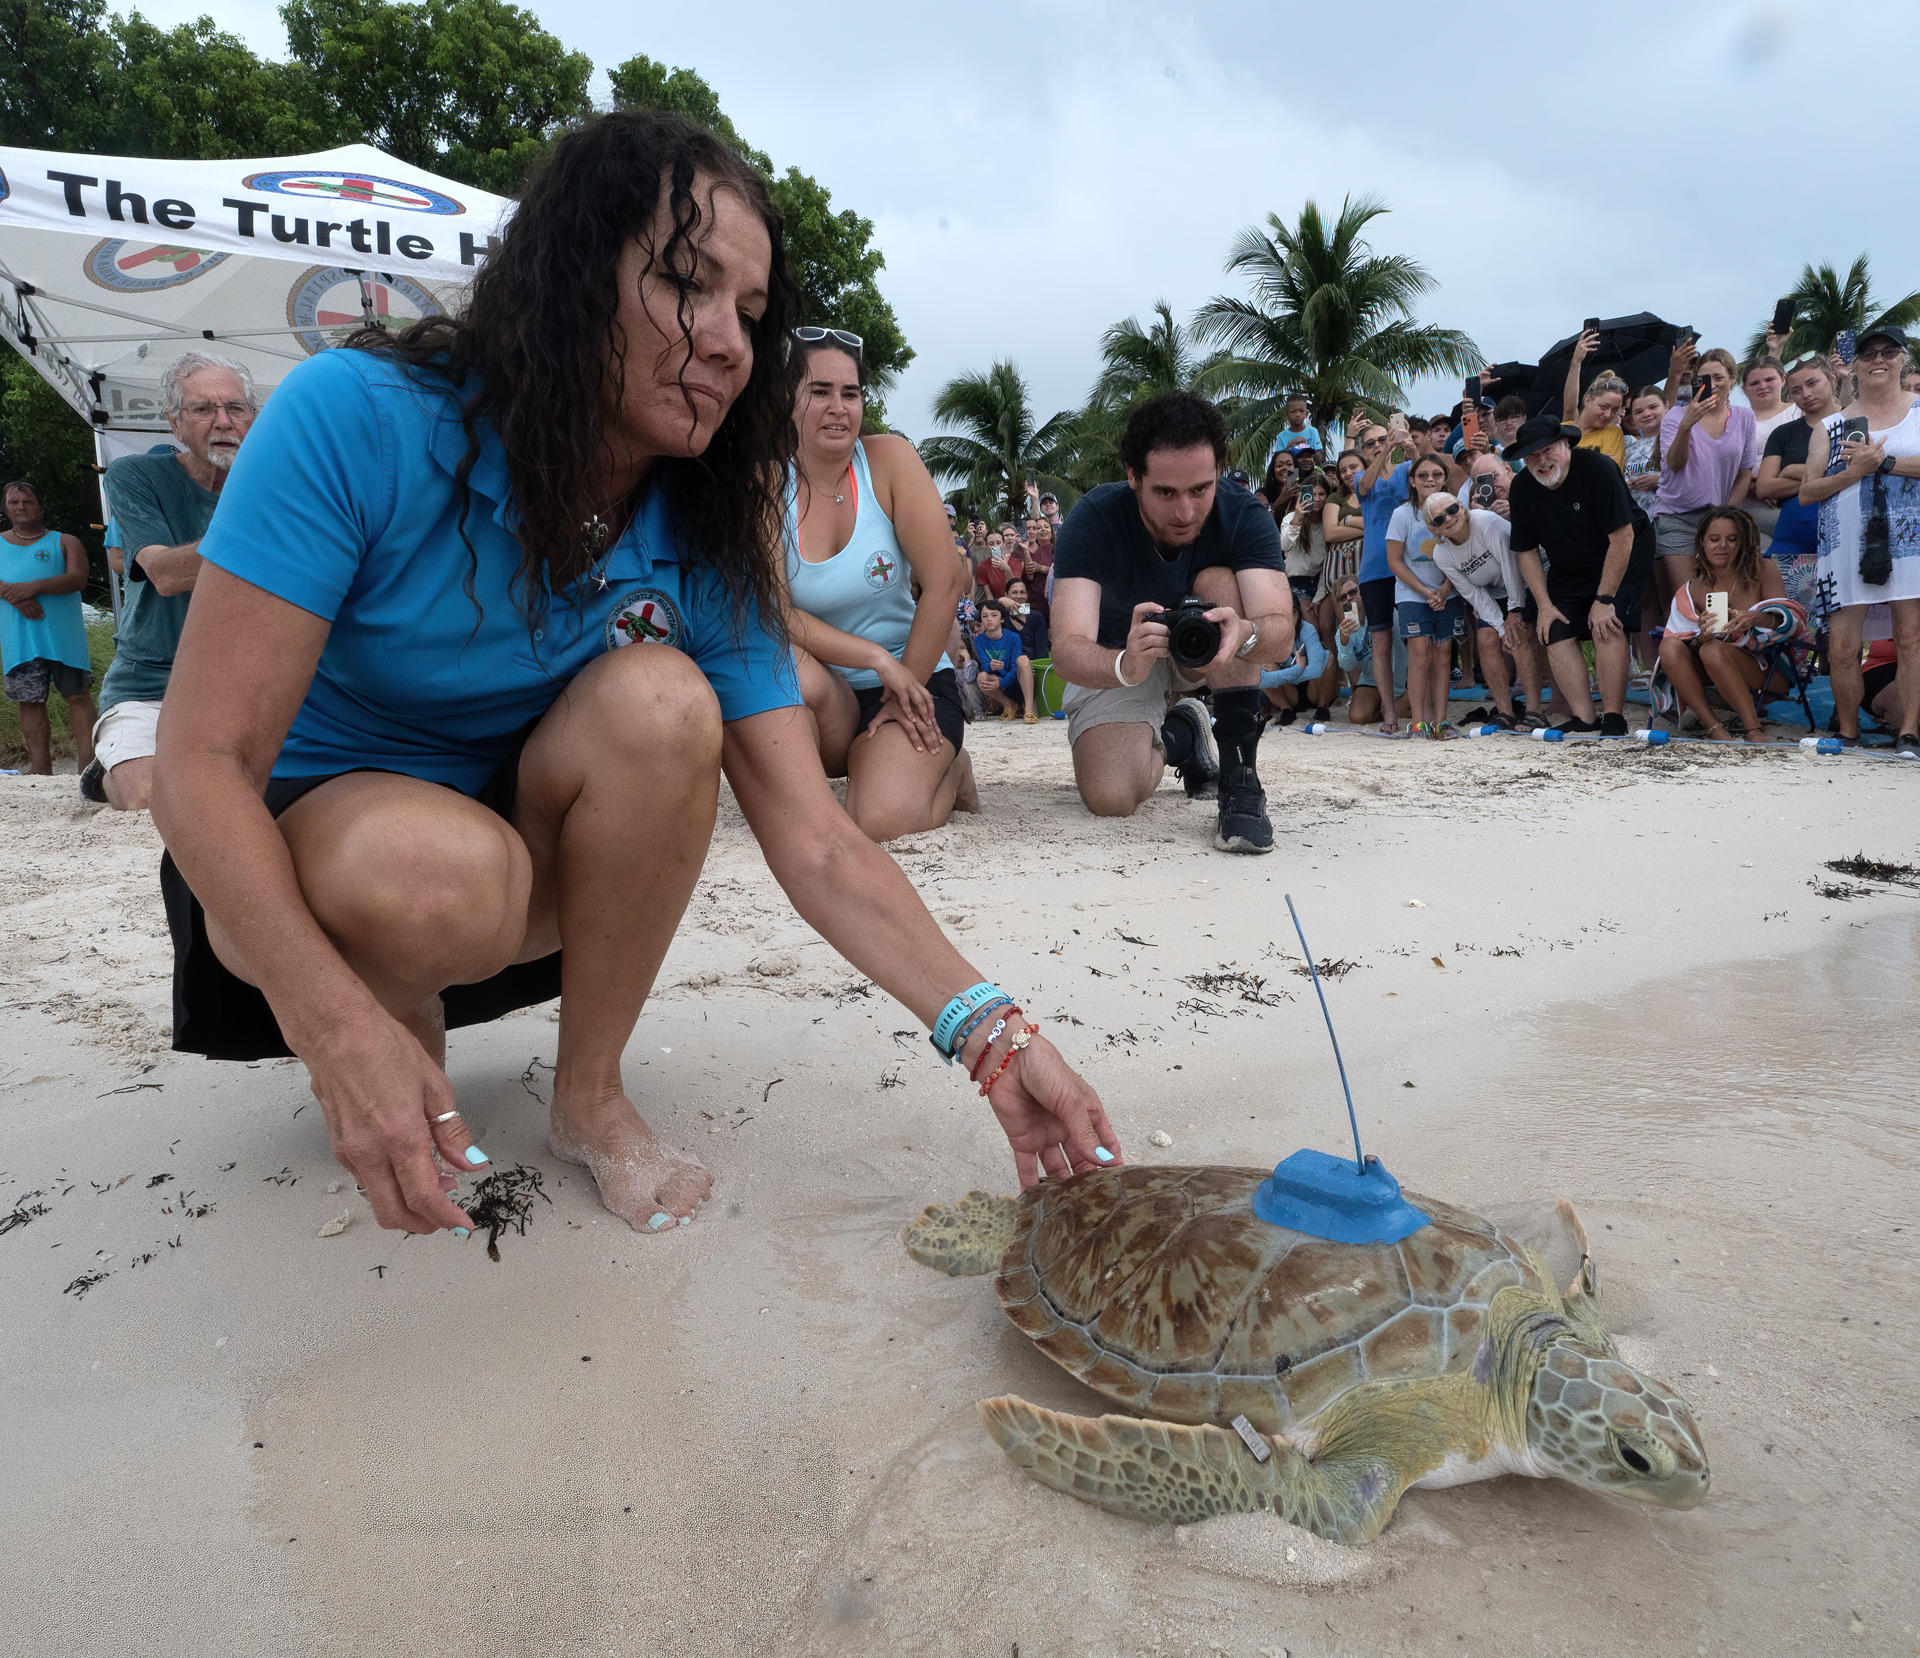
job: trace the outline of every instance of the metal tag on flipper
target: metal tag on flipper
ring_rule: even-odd
[[[1271,1448],[1266,1438],[1257,1431],[1245,1415],[1234,1416],[1230,1424],[1257,1461],[1264,1463],[1271,1458]]]

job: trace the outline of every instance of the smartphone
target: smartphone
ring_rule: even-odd
[[[1589,317],[1582,322],[1582,333],[1590,332],[1597,333],[1600,327],[1600,319],[1596,317]]]
[[[1345,621],[1357,627],[1360,619],[1359,607],[1353,603],[1347,603],[1342,606],[1342,616]]]
[[[1713,382],[1710,376],[1701,375],[1694,378],[1692,385],[1694,399],[1701,400],[1709,399],[1714,395]]]
[[[1729,616],[1729,596],[1724,590],[1706,594],[1706,616],[1715,631],[1724,631],[1727,625]]]
[[[1783,337],[1789,333],[1793,324],[1796,307],[1796,302],[1792,296],[1780,298],[1777,303],[1771,319],[1770,332]]]
[[[1481,432],[1478,409],[1479,387],[1477,379],[1469,379],[1466,383],[1465,394],[1462,400],[1460,422],[1463,452]]]
[[[1842,444],[1851,440],[1866,443],[1869,439],[1869,422],[1866,416],[1857,416],[1844,419],[1839,428],[1837,441]]]
[[[1484,474],[1474,480],[1471,491],[1471,505],[1484,510],[1490,510],[1494,503],[1496,492],[1495,482],[1492,476]]]
[[[1839,331],[1835,343],[1835,352],[1843,365],[1851,366],[1854,360],[1856,343],[1856,331],[1850,328]]]

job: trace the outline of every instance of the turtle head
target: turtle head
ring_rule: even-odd
[[[1598,1345],[1571,1332],[1550,1345],[1534,1377],[1526,1417],[1527,1444],[1539,1471],[1592,1489],[1676,1509],[1691,1509],[1706,1500],[1711,1474],[1700,1433],[1684,1400]]]

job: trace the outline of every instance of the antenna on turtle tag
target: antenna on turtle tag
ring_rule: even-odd
[[[1376,1160],[1362,1151],[1355,1108],[1322,984],[1290,894],[1285,900],[1302,947],[1331,1040],[1347,1106],[1354,1144],[1352,1160],[1303,1147],[1277,1165],[1272,1176],[1260,1185],[1251,1201],[1254,1213],[1260,1220],[1329,1241],[1352,1244],[1397,1242],[1428,1223],[1428,1217],[1403,1199],[1397,1180]]]

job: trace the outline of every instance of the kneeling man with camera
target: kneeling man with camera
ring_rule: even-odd
[[[1251,853],[1271,850],[1272,833],[1255,764],[1262,709],[1259,673],[1286,661],[1293,649],[1292,607],[1276,527],[1266,507],[1244,488],[1219,479],[1228,459],[1224,423],[1210,401],[1190,392],[1167,392],[1138,406],[1118,444],[1127,482],[1097,486],[1077,503],[1057,537],[1052,605],[1054,671],[1069,684],[1065,701],[1077,788],[1097,816],[1129,816],[1158,787],[1166,763],[1174,764],[1191,799],[1218,796],[1217,848]],[[1203,707],[1185,695],[1204,686],[1211,689],[1217,764]]]

